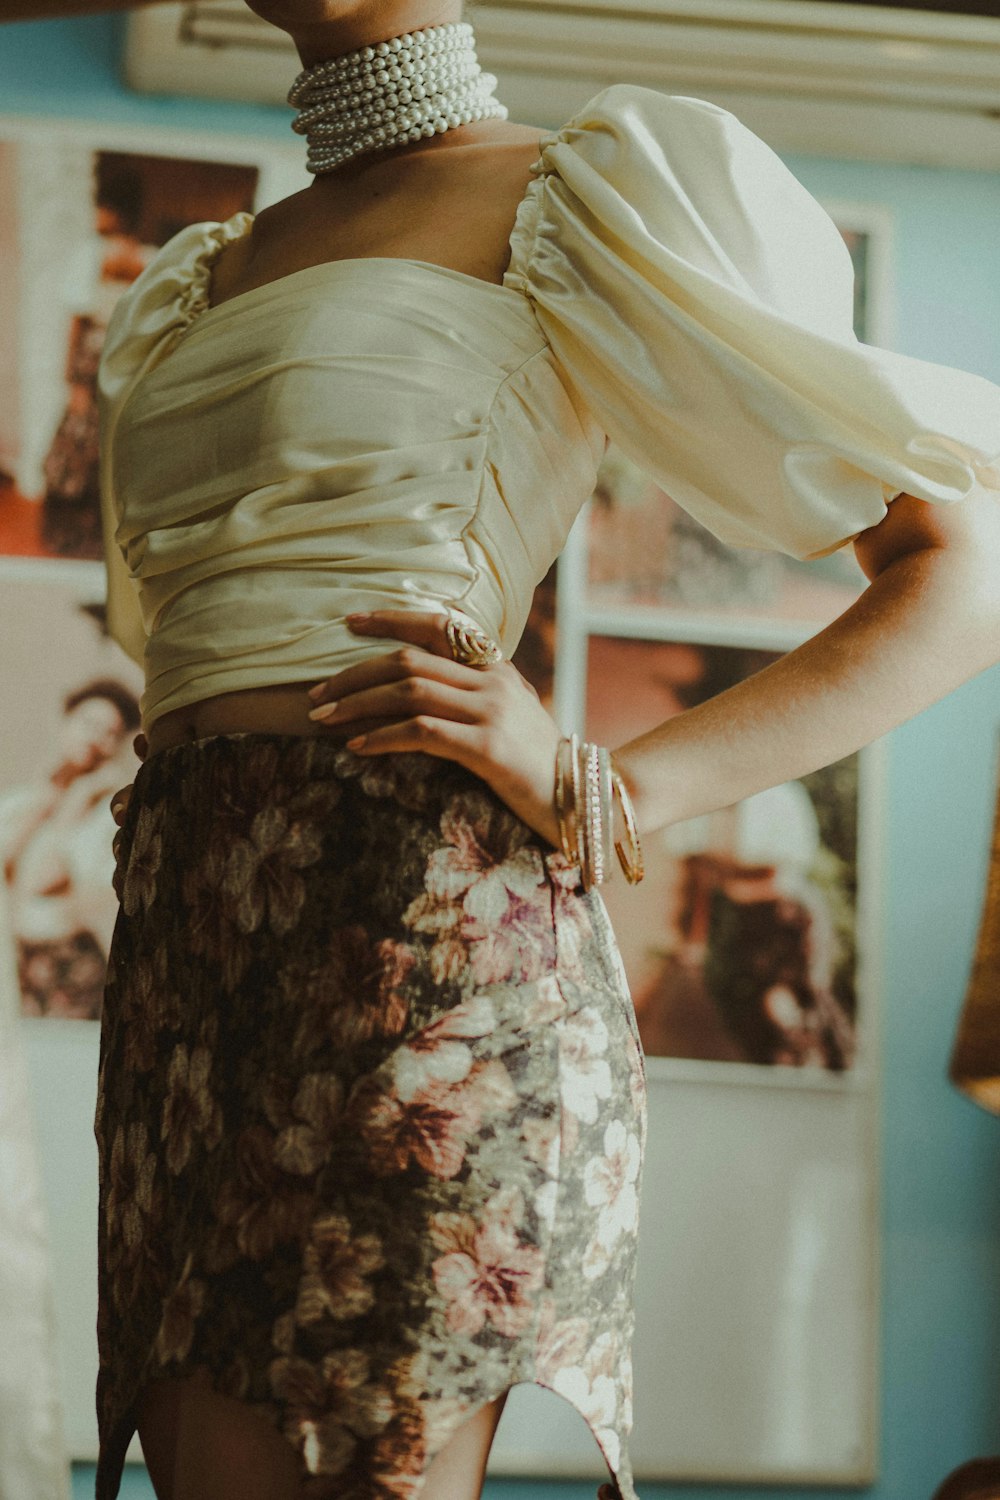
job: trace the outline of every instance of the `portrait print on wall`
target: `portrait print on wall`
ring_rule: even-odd
[[[606,886],[606,899],[627,972],[646,1055],[844,1072],[854,1064],[857,1049],[856,932],[858,821],[858,756],[853,756],[804,778],[765,790],[736,805],[643,837],[646,877],[638,887],[626,887],[617,874]],[[600,743],[620,744],[735,684],[775,659],[776,653],[742,647],[590,636],[586,734]]]
[[[113,883],[115,823],[109,807],[112,794],[133,779],[139,763],[131,746],[140,723],[141,671],[105,633],[103,591],[89,567],[0,563],[0,626],[5,644],[2,675],[4,701],[19,707],[0,719],[0,842],[11,943],[16,955],[22,1012],[28,1016],[86,1020],[99,1019],[110,940],[119,906]]]
[[[224,142],[190,131],[127,129],[109,125],[0,116],[0,194],[6,210],[0,225],[0,549],[6,700],[19,708],[3,720],[0,768],[0,836],[12,944],[16,950],[22,1010],[33,1017],[98,1019],[115,915],[112,793],[131,782],[139,765],[131,745],[140,726],[141,669],[107,636],[99,483],[96,379],[107,327],[119,301],[164,243],[189,224],[223,221],[295,192],[308,180],[296,153],[237,138]]]
[[[591,608],[613,610],[624,607],[650,611],[700,614],[716,622],[757,620],[778,625],[797,623],[819,629],[849,607],[863,591],[866,580],[850,549],[842,549],[827,557],[804,562],[770,551],[731,547],[716,538],[612,444],[606,455],[588,511],[589,559],[586,600]]]
[[[0,186],[7,209],[0,231],[0,259],[5,271],[0,295],[0,364],[4,398],[0,406],[0,554],[100,560],[102,553],[98,475],[97,371],[108,323],[117,302],[165,242],[188,224],[253,209],[259,174],[257,166],[114,148],[81,140],[80,128],[14,133],[0,119]]]

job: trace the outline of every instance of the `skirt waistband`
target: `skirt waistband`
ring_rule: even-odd
[[[392,800],[410,811],[439,819],[456,793],[474,793],[492,807],[495,815],[520,825],[525,841],[536,845],[550,872],[559,872],[560,884],[571,888],[582,881],[581,870],[520,819],[481,777],[456,762],[418,751],[360,755],[327,735],[304,735],[286,731],[254,730],[221,732],[169,745],[147,756],[138,767],[122,827],[123,843],[130,844],[141,804],[175,794],[184,811],[196,818],[221,795],[232,805],[242,801],[249,816],[272,795],[276,784],[300,785],[331,778],[346,785],[353,784],[364,797]]]

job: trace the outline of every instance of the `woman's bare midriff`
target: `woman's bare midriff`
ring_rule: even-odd
[[[322,679],[314,678],[307,681],[246,689],[207,697],[191,705],[171,710],[161,715],[144,731],[147,739],[147,754],[153,754],[172,745],[189,742],[216,734],[261,731],[308,735],[319,733],[327,737],[334,733],[342,741],[350,737],[352,731],[348,727],[338,732],[308,719],[308,711],[315,705],[307,696],[307,689]]]
[[[542,134],[538,127],[486,120],[447,133],[434,143],[415,143],[385,156],[381,162],[319,178],[308,188],[258,213],[251,234],[229,244],[216,259],[211,276],[210,304],[214,306],[303,267],[328,260],[385,256],[428,261],[498,285],[502,284],[516,211],[526,192]],[[145,731],[149,755],[173,745],[218,734],[260,731],[349,738],[353,730],[321,726],[308,719],[307,689],[323,678],[318,676],[301,682],[255,687],[210,696],[160,715]]]

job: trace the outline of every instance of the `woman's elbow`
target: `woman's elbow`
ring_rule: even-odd
[[[1000,662],[1000,491],[978,488],[958,502],[930,504],[904,493],[891,502],[884,521],[855,538],[856,555],[870,581],[897,579],[903,590],[919,601],[940,648],[966,661],[970,672],[976,672]]]
[[[855,554],[864,573],[872,581],[904,557],[917,553],[935,552],[947,557],[949,568],[968,569],[970,583],[981,578],[991,586],[1000,609],[1000,491],[976,487],[960,501],[930,503],[903,492],[891,502],[881,522],[861,533],[854,540]]]

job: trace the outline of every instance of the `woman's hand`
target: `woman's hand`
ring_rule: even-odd
[[[121,841],[121,830],[132,791],[132,783],[112,793],[110,805],[111,811],[118,828],[112,842],[112,847],[116,863],[116,870],[114,880],[116,892],[118,876],[117,864],[119,857]],[[139,760],[144,760],[147,754],[148,746],[145,734],[140,731],[133,740],[133,748]]]
[[[349,627],[358,634],[387,637],[409,643],[394,652],[373,657],[343,670],[309,690],[315,705],[308,715],[321,725],[354,727],[365,732],[346,742],[349,748],[362,755],[417,750],[457,762],[482,778],[521,819],[555,847],[560,847],[554,804],[555,761],[560,732],[533,688],[508,660],[482,670],[454,661],[445,632],[448,617],[442,612],[380,610],[346,617]]]

